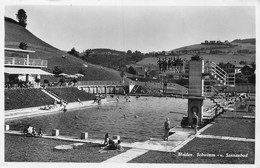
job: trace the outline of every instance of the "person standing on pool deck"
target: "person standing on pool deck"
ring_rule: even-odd
[[[196,113],[197,112],[193,112],[194,116],[192,120],[195,133],[195,136],[197,134],[198,122],[198,117]]]
[[[168,141],[169,132],[170,128],[170,123],[169,118],[166,118],[166,121],[164,123],[165,131],[164,140],[167,141]]]
[[[100,109],[101,105],[101,98],[99,98],[98,103],[98,109]]]

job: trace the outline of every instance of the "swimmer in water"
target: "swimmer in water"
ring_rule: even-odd
[[[136,115],[135,114],[135,118],[138,118],[140,116]]]
[[[124,117],[126,120],[126,115],[124,113]]]

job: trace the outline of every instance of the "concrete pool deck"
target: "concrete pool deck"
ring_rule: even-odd
[[[169,137],[169,141],[164,141],[161,139],[153,139],[143,142],[135,142],[131,143],[127,142],[122,142],[121,145],[122,147],[126,147],[138,149],[148,150],[152,150],[166,152],[175,152],[176,150],[175,148],[182,144],[185,141],[191,136],[194,138],[195,137],[192,132],[187,131],[187,133],[176,132],[176,134]],[[41,138],[53,139],[60,140],[75,142],[86,143],[92,143],[103,144],[104,140],[102,139],[90,139],[92,138],[84,139],[80,139],[80,137],[66,136],[61,135],[57,136],[55,136],[44,134]],[[5,133],[9,134],[18,135],[23,135],[23,132],[19,131],[10,130],[6,130]]]
[[[63,108],[62,106],[58,105],[56,106],[59,106],[54,109],[48,110],[43,110],[39,109],[44,106],[27,108],[10,110],[6,110],[5,113],[5,121],[19,119],[29,117],[39,116],[43,115],[47,115],[56,113],[63,112],[61,109]],[[98,103],[93,103],[94,101],[92,100],[90,101],[82,101],[82,104],[78,103],[80,102],[74,102],[70,103],[65,107],[69,110],[75,110],[85,108],[89,108],[93,107],[98,106]],[[110,99],[102,99],[102,103],[104,104],[115,103],[115,101]]]

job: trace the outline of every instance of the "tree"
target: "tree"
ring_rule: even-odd
[[[163,51],[162,50],[161,55],[165,56],[167,54],[165,53],[167,52]]]
[[[200,56],[200,52],[196,53],[193,57],[192,55],[191,60],[198,60],[196,61],[202,60],[202,57]]]
[[[248,79],[246,78],[245,77],[242,73],[237,73],[235,76],[235,83],[248,83]]]
[[[247,62],[242,60],[242,61],[239,62],[240,65],[246,65],[247,63]]]
[[[27,16],[26,12],[22,9],[19,9],[17,15],[16,13],[17,20],[18,18],[19,25],[23,26],[25,28],[27,25],[26,21],[27,23]]]
[[[131,55],[132,53],[131,49],[130,51],[129,49],[127,52],[127,55]]]
[[[248,76],[248,82],[254,84],[255,84],[255,80],[256,78],[254,73],[253,76],[252,74],[249,78]]]
[[[27,43],[23,42],[22,42],[19,44],[19,48],[23,50],[26,50],[28,47]]]
[[[120,65],[120,67],[119,65],[120,75],[123,79],[125,76],[125,72],[127,71],[127,67],[124,65]]]
[[[53,74],[59,74],[63,72],[64,71],[60,70],[58,66],[55,66],[53,72]]]
[[[219,67],[223,69],[225,65],[223,62],[220,62],[218,65]]]
[[[85,76],[86,75],[85,71],[86,70],[82,68],[77,72],[80,74],[84,75]]]
[[[78,57],[79,57],[79,52],[77,51],[76,50],[74,47],[71,49],[72,50],[68,52],[68,54]]]
[[[49,84],[49,80],[48,79],[44,79],[44,84]]]

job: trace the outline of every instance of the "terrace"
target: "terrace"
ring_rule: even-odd
[[[43,68],[41,67],[47,68],[47,60],[37,59],[33,59],[29,58],[29,53],[33,53],[36,51],[26,50],[17,49],[9,48],[5,48],[5,60],[4,65],[6,66],[10,66],[10,67],[14,66],[27,67],[36,67]],[[22,56],[20,57],[16,57],[19,56],[22,54]],[[26,57],[25,59],[24,55],[25,53]]]
[[[4,65],[7,66],[21,66],[38,67],[43,67],[47,68],[47,60],[35,59],[26,58],[14,57],[5,57],[5,61]]]

